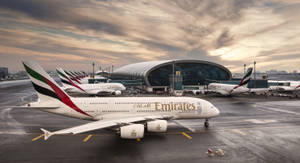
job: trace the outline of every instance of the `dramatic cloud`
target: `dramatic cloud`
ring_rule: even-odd
[[[21,69],[20,60],[27,60],[34,59],[41,63],[48,69],[53,69],[58,65],[67,68],[89,70],[91,62],[95,62],[103,67],[112,65],[116,67],[135,62],[166,59],[198,59],[216,62],[224,65],[234,72],[241,71],[245,62],[248,66],[256,59],[258,70],[263,71],[271,69],[300,70],[298,63],[300,59],[298,44],[300,43],[299,33],[300,23],[298,15],[300,14],[300,3],[296,0],[171,0],[154,1],[138,0],[107,0],[103,1],[97,0],[0,0],[0,33],[1,37],[0,46],[0,66],[6,66],[13,70]]]

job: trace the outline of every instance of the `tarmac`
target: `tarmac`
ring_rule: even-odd
[[[44,128],[48,130],[53,131],[86,123],[86,121],[70,118],[30,109],[13,109],[8,106],[23,105],[31,101],[36,100],[37,97],[30,83],[25,83],[22,85],[0,88],[0,162],[8,163],[13,162],[73,162],[129,162],[133,163],[138,162],[170,162],[174,163],[191,162],[271,162],[275,163],[290,162],[300,162],[300,100],[281,97],[249,96],[227,97],[200,96],[210,101],[219,109],[221,113],[219,117],[210,120],[210,128],[206,130],[203,126],[204,120],[181,120],[181,122],[191,128],[196,129],[196,132],[192,132],[173,123],[169,123],[168,132],[164,133],[145,133],[145,137],[140,140],[129,140],[121,139],[118,135],[111,131],[107,130],[102,130],[76,135],[55,135],[45,142],[41,134],[40,128]],[[209,148],[214,152],[219,149],[223,150],[224,156],[216,154],[209,156],[206,153]]]

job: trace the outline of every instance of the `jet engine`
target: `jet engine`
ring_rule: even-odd
[[[165,120],[157,120],[153,121],[147,122],[147,131],[150,132],[166,132],[167,130],[167,121]]]
[[[144,136],[144,125],[140,124],[133,124],[131,125],[120,127],[120,137],[124,139],[132,139],[143,138]]]
[[[198,90],[194,90],[192,91],[194,95],[200,95],[201,92],[202,94],[202,92]]]
[[[114,90],[113,95],[121,95],[121,91],[117,90],[119,91],[115,91]]]

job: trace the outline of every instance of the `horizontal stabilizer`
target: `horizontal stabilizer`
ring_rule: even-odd
[[[54,134],[52,133],[51,132],[46,130],[42,128],[40,129],[43,131],[44,135],[44,140],[46,140],[51,136]]]

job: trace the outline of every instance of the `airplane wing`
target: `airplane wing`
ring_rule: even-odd
[[[111,90],[105,90],[93,89],[89,89],[91,90],[86,90],[87,94],[96,95],[100,94],[104,94],[107,93],[105,94],[110,93],[114,92]]]
[[[229,95],[229,92],[222,90],[215,90],[214,92],[221,95],[225,95],[225,96]]]
[[[61,107],[59,105],[51,104],[55,106],[47,105],[49,104],[42,105],[37,102],[31,102],[33,103],[29,103],[21,106],[7,106],[5,107],[16,109],[37,109],[41,110],[46,109],[57,109]],[[38,103],[38,105],[35,104]]]
[[[146,121],[156,119],[169,119],[173,117],[171,116],[158,115],[156,116],[135,116],[122,118],[105,120],[100,120],[77,126],[65,129],[60,130],[53,132],[48,131],[42,128],[41,129],[44,133],[44,139],[47,140],[50,136],[54,135],[67,134],[77,134],[95,130],[107,128],[116,126],[120,126],[126,124],[128,124],[136,122]]]
[[[22,106],[2,106],[6,108],[19,109],[35,109],[39,110],[48,109],[58,109],[59,107],[60,106],[55,106],[51,107],[45,106],[46,107],[42,106],[31,106],[26,105]]]
[[[47,107],[33,106],[14,106],[11,108],[18,109],[36,109],[40,110],[47,109],[57,109],[61,107],[54,107],[56,106],[52,107]]]

